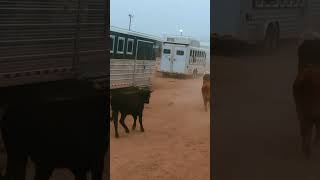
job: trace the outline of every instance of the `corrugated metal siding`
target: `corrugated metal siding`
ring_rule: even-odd
[[[152,75],[155,70],[155,61],[153,60],[140,60],[136,61],[136,65],[135,67],[134,65],[135,60],[119,59],[111,59],[110,70],[111,77],[110,82],[110,89],[114,89],[133,86],[149,87],[151,84],[151,79]],[[134,72],[134,66],[135,70]],[[134,73],[134,77],[133,76]]]
[[[121,59],[111,59],[110,64],[110,72],[111,76],[110,83],[110,89],[115,89],[124,87],[128,87],[133,86],[133,78],[134,66],[134,62],[133,60]]]
[[[81,7],[82,11],[80,21],[80,57],[79,62],[80,72],[81,76],[90,77],[104,76],[108,76],[109,62],[107,58],[107,36],[106,32],[107,26],[107,21],[105,17],[106,10],[104,8],[107,1],[103,0],[81,0]]]
[[[144,87],[150,87],[151,85],[151,78],[153,74],[155,66],[155,60],[144,60],[140,61],[136,61],[135,72],[134,81],[134,85]]]
[[[107,73],[106,38],[106,18],[105,14],[106,8],[104,0],[80,0],[80,14],[79,18],[80,26],[78,26],[78,8],[79,2],[75,0],[0,0],[0,86],[6,86],[5,82],[11,85],[13,81],[18,80],[16,84],[50,80],[55,79],[73,78],[74,61],[77,60],[77,50],[81,51],[77,68],[79,68],[79,75],[87,75],[94,76]],[[19,76],[20,80],[13,77]],[[105,69],[101,68],[105,63]],[[22,80],[25,76],[25,81]]]
[[[311,22],[316,31],[320,32],[320,1],[318,0],[310,0],[309,5],[309,11],[310,15],[309,13],[311,20]]]

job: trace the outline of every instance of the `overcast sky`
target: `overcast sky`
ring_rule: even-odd
[[[163,37],[163,34],[180,35],[179,29],[183,29],[183,35],[187,36],[191,36],[201,41],[209,41],[210,37],[210,0],[110,0],[110,25],[128,29],[129,23],[129,18],[128,14],[130,13],[134,15],[131,26],[132,30]]]

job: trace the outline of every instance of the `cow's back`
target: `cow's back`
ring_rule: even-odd
[[[135,92],[131,93],[126,93],[116,94],[112,96],[111,101],[112,110],[122,111],[131,112],[135,112],[139,110],[141,105],[143,105],[143,102],[141,97],[139,93]]]

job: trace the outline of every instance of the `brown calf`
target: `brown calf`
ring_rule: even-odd
[[[203,84],[201,90],[202,90],[202,94],[205,110],[207,113],[207,106],[208,102],[210,105],[210,74],[205,74],[203,77]]]

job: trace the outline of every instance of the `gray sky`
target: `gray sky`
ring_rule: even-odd
[[[110,0],[110,25],[128,29],[129,23],[129,18],[128,14],[130,13],[134,15],[131,26],[132,30],[163,37],[163,34],[180,35],[179,29],[183,29],[183,35],[187,36],[191,36],[200,40],[201,41],[209,41],[210,37],[210,0]]]

